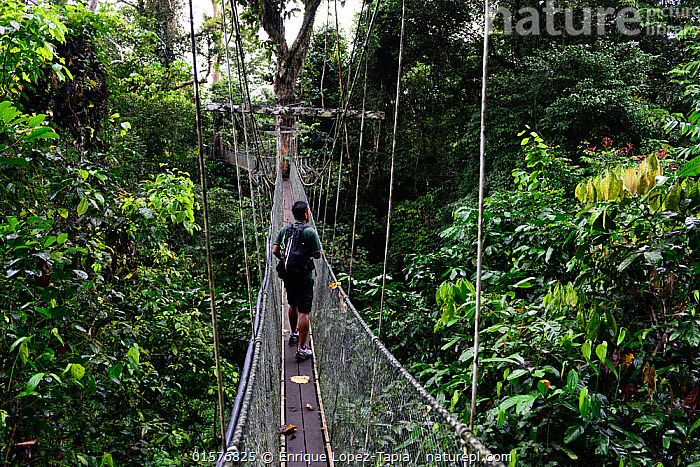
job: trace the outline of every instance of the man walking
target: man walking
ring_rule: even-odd
[[[312,272],[314,269],[313,258],[317,259],[321,257],[321,244],[315,229],[307,225],[310,220],[310,211],[307,203],[303,201],[298,201],[292,206],[292,211],[295,221],[280,230],[273,245],[272,253],[281,261],[278,271],[283,279],[289,305],[288,315],[292,333],[289,339],[289,345],[297,344],[297,351],[295,357],[299,362],[311,358],[312,352],[306,345],[309,329],[309,315],[312,306],[314,281]]]

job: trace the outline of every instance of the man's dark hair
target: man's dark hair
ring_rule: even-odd
[[[304,216],[308,209],[308,204],[304,201],[298,201],[294,203],[292,209],[292,213],[295,219],[301,221],[305,220]]]

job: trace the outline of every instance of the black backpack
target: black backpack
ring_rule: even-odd
[[[303,234],[304,230],[310,226],[302,224],[298,227],[294,227],[293,223],[289,223],[286,228],[284,239],[284,256],[277,267],[278,275],[282,278],[297,276],[308,273],[314,270],[315,268],[312,258],[308,256],[304,249]]]

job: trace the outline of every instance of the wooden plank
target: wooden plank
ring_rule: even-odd
[[[254,105],[249,107],[237,104],[233,104],[233,111],[238,112],[244,111],[259,114],[279,116],[300,116],[318,118],[335,118],[343,114],[343,109],[306,108],[304,107],[280,106]],[[223,103],[207,102],[205,108],[208,111],[231,112],[231,105],[228,103]],[[381,120],[385,119],[385,112],[377,111],[364,111],[364,119],[372,119]],[[355,119],[362,118],[363,112],[359,110],[345,110],[345,118]]]
[[[318,459],[323,455],[327,455],[326,446],[318,410],[319,406],[317,399],[315,379],[315,372],[312,358],[302,362],[297,362],[295,358],[297,346],[287,344],[291,329],[287,312],[288,304],[285,291],[283,297],[283,328],[284,362],[286,405],[285,411],[287,424],[295,424],[298,428],[295,439],[287,439],[286,446],[287,458],[294,454],[309,454]],[[283,186],[285,219],[292,219],[292,214],[290,209],[293,201],[290,180],[283,180]],[[289,467],[328,467],[328,462],[308,462],[296,460],[287,463]],[[291,382],[291,377],[297,375],[310,377],[308,383],[299,384]],[[308,412],[305,408],[308,403],[314,409]]]
[[[298,370],[293,367],[297,366],[295,361],[291,364],[289,358],[285,358],[285,363],[287,379],[286,384],[287,389],[286,406],[286,414],[287,424],[293,424],[298,428],[294,438],[287,437],[287,446],[286,450],[287,454],[301,454],[305,453],[305,436],[304,423],[302,411],[303,407],[301,397],[300,385],[291,381],[291,376],[298,374]],[[288,466],[293,467],[306,467],[306,462],[288,462]],[[293,353],[291,360],[294,360]],[[287,351],[285,353],[289,355]]]
[[[318,404],[316,396],[313,366],[311,358],[299,364],[299,372],[310,376],[309,383],[300,385],[302,409],[302,415],[304,423],[304,431],[306,448],[306,452],[320,459],[321,455],[326,453],[322,430],[318,413]],[[326,467],[328,462],[312,462],[308,465],[312,467]],[[312,411],[305,410],[307,404],[311,405]]]
[[[291,381],[291,377],[300,375],[298,365],[295,359],[296,346],[291,346],[287,345],[287,340],[290,334],[289,329],[290,328],[287,310],[288,306],[285,292],[283,295],[283,304],[282,308],[283,316],[283,329],[286,331],[283,333],[284,357],[285,391],[285,416],[286,424],[294,424],[297,428],[294,439],[287,437],[286,446],[286,453],[290,454],[305,453],[304,427],[300,385]],[[287,462],[288,467],[307,467],[305,462]]]

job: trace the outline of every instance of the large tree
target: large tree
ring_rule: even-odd
[[[321,0],[282,1],[270,0],[237,0],[242,4],[252,13],[269,37],[270,42],[274,44],[277,61],[277,66],[274,80],[275,104],[286,106],[296,103],[295,87],[307,53],[312,35],[314,19]],[[286,39],[285,19],[296,10],[299,2],[303,5],[303,18],[301,27],[293,43],[289,46]],[[291,133],[281,133],[277,141],[278,156],[282,162],[289,153],[292,137]],[[278,129],[288,129],[294,127],[294,117],[288,116],[279,116],[276,121]]]

